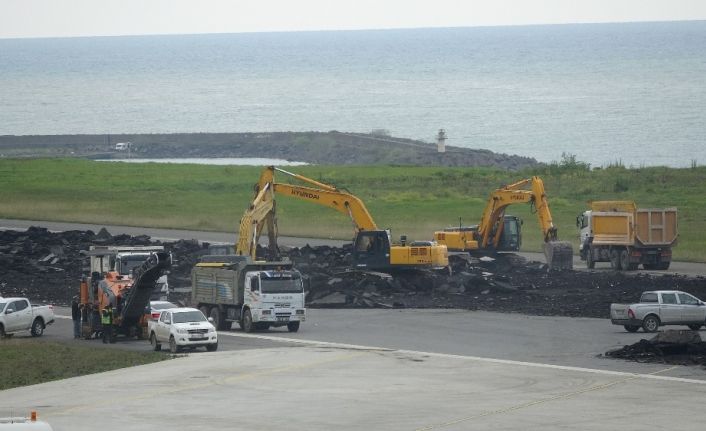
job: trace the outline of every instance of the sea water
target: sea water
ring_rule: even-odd
[[[565,152],[597,167],[619,162],[627,166],[666,165],[680,167],[706,163],[706,21],[690,22],[529,26],[359,31],[150,36],[0,40],[0,135],[207,132],[323,131],[367,132],[385,128],[391,135],[433,141],[439,129],[446,128],[447,144],[533,157],[544,162],[559,160]]]

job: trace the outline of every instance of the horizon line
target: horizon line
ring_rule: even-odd
[[[222,32],[195,32],[173,33],[144,33],[89,35],[38,36],[8,36],[0,37],[0,40],[21,40],[54,39],[104,38],[135,37],[166,36],[189,36],[222,35],[265,34],[304,33],[326,33],[341,32],[386,31],[421,30],[457,29],[474,28],[532,27],[564,26],[579,25],[654,24],[667,23],[688,23],[706,22],[706,18],[693,19],[655,20],[617,21],[581,21],[557,23],[550,23],[498,24],[453,26],[384,27],[333,29],[325,28],[317,29],[244,31]]]

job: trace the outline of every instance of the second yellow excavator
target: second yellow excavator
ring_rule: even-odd
[[[479,224],[474,226],[449,228],[434,233],[434,239],[441,244],[445,244],[450,252],[510,252],[519,251],[521,244],[521,231],[522,221],[517,217],[510,215],[505,215],[506,208],[510,205],[518,203],[530,203],[537,216],[544,238],[544,244],[543,248],[547,263],[550,269],[560,270],[573,268],[573,249],[570,242],[557,240],[557,229],[553,223],[543,182],[539,177],[535,176],[502,187],[492,192],[488,200]],[[528,185],[532,185],[529,190],[522,188]]]
[[[402,237],[400,243],[392,243],[390,231],[379,229],[364,204],[358,197],[340,190],[334,186],[322,183],[309,178],[271,166],[264,169],[255,188],[255,197],[241,220],[238,241],[236,245],[236,255],[250,255],[254,260],[259,236],[267,228],[271,253],[276,253],[277,228],[275,214],[274,193],[292,197],[327,207],[348,215],[352,220],[355,233],[352,256],[355,268],[369,270],[419,269],[428,268],[448,268],[448,256],[447,247],[432,241],[415,241],[407,243],[406,237]],[[279,172],[311,185],[312,187],[274,181],[274,172]]]

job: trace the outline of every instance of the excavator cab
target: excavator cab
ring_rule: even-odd
[[[516,252],[520,250],[521,246],[521,229],[523,222],[519,217],[510,215],[504,215],[503,220],[503,229],[496,250],[498,252]]]
[[[353,254],[354,264],[356,268],[373,269],[385,269],[390,267],[390,241],[388,232],[381,229],[377,231],[360,231],[355,239]]]

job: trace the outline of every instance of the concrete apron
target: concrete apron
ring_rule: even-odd
[[[594,430],[601,426],[606,429],[636,430],[677,428],[681,430],[704,429],[699,413],[706,393],[706,381],[692,380],[532,364],[418,352],[312,346],[302,346],[213,353],[195,353],[168,361],[4,391],[0,392],[0,406],[19,412],[38,411],[39,418],[50,423],[55,430],[137,430],[174,429],[197,430],[240,429],[260,430],[275,429],[355,430],[364,429],[406,430],[529,429],[555,430],[576,429]]]

